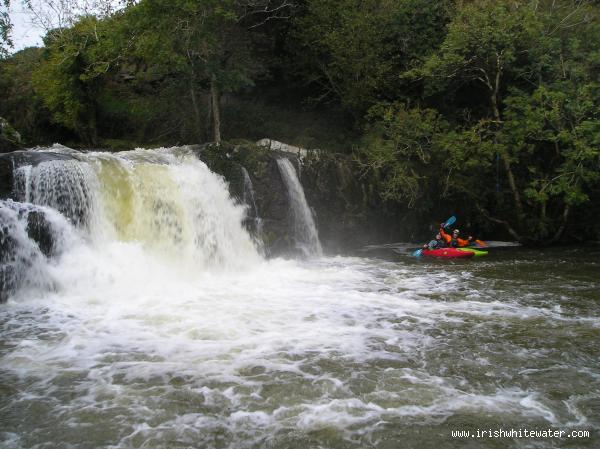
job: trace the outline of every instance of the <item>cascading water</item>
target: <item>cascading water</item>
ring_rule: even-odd
[[[287,158],[281,158],[277,160],[279,169],[287,189],[290,206],[294,221],[294,226],[296,245],[306,256],[318,256],[322,255],[322,249],[317,230],[312,213],[306,199],[304,192],[293,165]]]
[[[206,269],[237,267],[260,259],[250,238],[241,225],[244,212],[242,207],[233,205],[224,181],[212,172],[192,154],[181,148],[166,150],[140,150],[117,154],[101,153],[69,153],[73,159],[44,161],[34,166],[26,165],[17,169],[14,178],[14,193],[20,201],[49,208],[68,218],[81,233],[95,245],[104,247],[119,243],[141,244],[143,249],[159,257],[176,261],[180,269],[190,271]]]
[[[0,200],[0,300],[4,300],[10,295],[20,290],[38,289],[49,290],[53,288],[53,282],[48,269],[48,258],[59,254],[67,247],[73,244],[76,238],[74,229],[63,216],[50,208],[37,206],[32,204],[15,202],[11,200]]]
[[[595,448],[600,446],[600,379],[598,277],[600,249],[589,247],[584,250],[507,250],[480,263],[417,262],[394,253],[389,259],[338,256],[291,260],[260,258],[242,224],[246,207],[234,205],[223,181],[183,148],[122,153],[74,153],[60,161],[32,164],[15,177],[15,199],[0,202],[0,260],[10,282],[22,284],[0,308],[0,446],[4,449],[74,447],[81,449],[112,448],[116,449],[197,447],[233,449],[344,448],[476,448],[573,446]],[[573,440],[451,438],[454,430],[500,429],[590,430],[592,437]],[[317,232],[292,165],[283,161],[279,164],[284,178]]]
[[[75,160],[52,160],[41,163],[37,166],[25,165],[16,170],[14,177],[14,190],[20,200],[27,203],[47,206],[70,218],[76,226],[88,226],[95,213],[93,209],[95,198],[92,192],[98,190],[97,181],[93,169],[88,162]]]
[[[253,221],[253,229],[255,236],[255,240],[261,249],[263,248],[262,235],[262,230],[263,224],[260,216],[255,198],[255,194],[251,178],[245,167],[241,167],[242,175],[244,180],[243,199],[244,203],[248,205],[251,209],[250,217]]]

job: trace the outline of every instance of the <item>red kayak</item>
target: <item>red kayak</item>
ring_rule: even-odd
[[[428,250],[422,250],[421,254],[424,256],[442,258],[470,258],[474,256],[474,252],[468,251],[462,251],[458,249],[454,248],[440,248],[442,249]]]

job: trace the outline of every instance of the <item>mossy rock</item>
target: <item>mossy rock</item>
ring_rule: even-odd
[[[22,145],[22,141],[20,135],[4,118],[0,117],[0,153],[4,153],[14,151],[20,149]]]

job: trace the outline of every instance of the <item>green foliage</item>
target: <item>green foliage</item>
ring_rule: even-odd
[[[492,0],[476,0],[459,4],[456,13],[448,27],[448,32],[438,51],[430,56],[422,66],[407,75],[428,77],[430,90],[452,88],[473,82],[479,83],[491,93],[496,92],[503,77],[510,73],[518,70],[528,63],[527,58],[531,56],[531,50],[539,50],[539,38],[542,32],[542,24],[537,20],[533,10],[524,2],[499,2]]]
[[[502,138],[518,157],[518,163],[525,168],[521,186],[531,212],[527,225],[544,239],[557,226],[556,219],[550,211],[562,211],[564,206],[571,208],[584,205],[589,201],[588,189],[600,182],[600,174],[598,170],[600,163],[600,127],[598,86],[582,85],[576,86],[569,83],[561,83],[553,87],[541,86],[530,95],[515,90],[507,99],[506,120],[502,134]]]
[[[370,112],[372,122],[358,152],[359,161],[364,170],[380,181],[380,194],[383,199],[390,201],[406,200],[411,207],[425,195],[430,192],[429,180],[434,179],[441,161],[440,156],[439,138],[448,131],[448,124],[435,110],[407,109],[401,104],[375,106]]]
[[[43,58],[43,50],[38,48],[28,48],[15,54],[0,64],[0,106],[0,116],[6,117],[21,133],[25,142],[36,143],[53,140],[58,141],[62,139],[61,130],[50,123],[50,112],[45,108],[41,99],[34,91],[32,79],[32,72],[38,68]]]
[[[7,55],[8,49],[12,47],[12,42],[10,34],[12,27],[9,15],[8,10],[10,4],[10,0],[0,0],[0,60]]]
[[[55,122],[77,133],[81,140],[88,145],[98,145],[97,130],[97,96],[104,76],[117,67],[118,56],[112,44],[113,40],[108,21],[101,21],[93,17],[84,17],[71,28],[54,30],[45,37],[46,50],[45,58],[33,73],[33,84],[36,92],[50,111]]]
[[[0,111],[29,141],[64,140],[71,133],[87,146],[105,143],[124,149],[129,141],[147,145],[187,143],[210,140],[213,109],[221,103],[224,135],[229,138],[276,138],[312,148],[355,149],[352,163],[344,167],[363,182],[361,195],[388,217],[410,205],[423,218],[452,210],[464,217],[504,230],[525,243],[551,243],[577,227],[595,232],[590,218],[598,208],[600,185],[600,4],[585,0],[439,0],[313,0],[281,2],[266,0],[142,0],[104,18],[81,17],[70,27],[49,32],[43,50],[30,49],[0,60]],[[7,31],[6,23],[0,16],[0,31]]]
[[[440,48],[419,67],[405,72],[402,77],[425,79],[429,93],[438,92],[447,96],[462,95],[466,92],[485,92],[478,101],[471,99],[466,121],[454,115],[455,129],[431,140],[430,151],[439,155],[434,176],[447,176],[448,182],[439,192],[478,210],[493,222],[503,224],[513,236],[525,242],[553,241],[560,237],[572,210],[589,202],[589,191],[600,183],[598,143],[599,116],[598,51],[600,44],[597,8],[585,3],[553,2],[549,4],[477,0],[459,4]],[[404,162],[398,163],[396,158],[381,158],[381,153],[391,154],[386,148],[395,147],[397,139],[388,136],[384,142],[366,149],[392,173],[383,192],[411,190],[422,177],[419,171],[405,169],[413,166],[411,154],[397,153]],[[397,119],[406,122],[406,129],[398,128],[397,136],[409,137],[421,128],[409,118],[396,113]],[[496,217],[489,216],[485,209],[492,209]],[[378,123],[386,125],[388,119],[384,116]]]
[[[50,111],[54,122],[72,130],[87,145],[99,144],[98,133],[129,133],[136,140],[146,140],[148,134],[158,134],[157,139],[199,140],[205,137],[210,108],[203,97],[211,84],[224,93],[235,92],[252,84],[261,67],[251,55],[247,30],[239,24],[238,3],[232,0],[206,0],[201,2],[189,0],[144,0],[106,18],[82,17],[70,28],[53,30],[47,35],[45,58],[35,71],[33,78],[36,91]]]
[[[334,98],[338,98],[346,110],[360,118],[370,106],[384,99],[397,100],[406,86],[399,77],[399,73],[417,62],[435,47],[441,36],[439,30],[447,19],[449,1],[399,0],[312,0],[307,2],[307,13],[298,19],[296,26],[299,43],[298,56],[304,55],[304,69],[309,82],[313,83],[319,89],[317,101]]]
[[[256,67],[249,54],[248,42],[243,29],[237,27],[237,17],[234,0],[207,0],[200,2],[192,0],[144,0],[129,12],[129,19],[139,31],[134,43],[132,54],[151,66],[155,74],[164,74],[185,73],[194,77],[193,82],[207,83],[212,75],[216,75],[223,91],[234,91],[242,87],[253,84],[251,76]]]

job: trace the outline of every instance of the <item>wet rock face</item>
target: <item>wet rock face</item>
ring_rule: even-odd
[[[12,160],[4,155],[0,155],[0,198],[6,198],[10,197],[13,187],[13,165]]]
[[[369,217],[368,211],[369,207],[368,198],[363,185],[355,176],[355,170],[350,159],[344,158],[338,155],[334,158],[327,154],[318,154],[314,153],[303,159],[303,164],[301,172],[301,179],[308,200],[315,212],[319,229],[321,240],[324,246],[330,250],[338,252],[356,244],[361,244],[363,229]]]
[[[377,193],[377,189],[370,178],[361,178],[361,169],[350,155],[343,155],[326,152],[311,152],[302,161],[301,179],[308,202],[315,212],[321,240],[324,247],[334,253],[357,249],[370,244],[398,241],[412,241],[419,229],[419,220],[415,213],[406,207],[384,204]]]
[[[52,225],[41,211],[34,210],[29,212],[27,216],[27,228],[26,226],[27,233],[30,239],[36,242],[41,252],[47,257],[53,256],[55,252],[55,243]]]
[[[198,157],[206,163],[211,170],[223,176],[229,184],[231,194],[240,203],[244,203],[244,181],[242,167],[246,169],[252,183],[257,212],[262,222],[261,236],[266,253],[271,256],[294,253],[293,227],[286,187],[282,179],[276,160],[281,157],[295,158],[295,155],[272,151],[266,148],[250,145],[237,145],[223,144],[218,147],[212,146],[205,146],[197,151]]]
[[[268,255],[295,254],[294,227],[286,186],[281,176],[277,162],[278,158],[285,157],[293,161],[317,225],[320,239],[325,252],[342,252],[374,243],[414,239],[413,233],[418,229],[418,217],[404,209],[390,212],[390,207],[383,207],[372,186],[358,176],[359,170],[350,156],[315,151],[307,152],[301,160],[296,154],[253,144],[237,145],[223,144],[218,147],[205,146],[196,153],[212,170],[222,175],[229,182],[231,194],[243,203],[243,183],[242,166],[246,168],[253,184],[257,209],[263,225],[262,235]]]
[[[29,204],[20,203],[9,200],[0,200],[0,303],[6,301],[9,295],[26,282],[29,271],[35,266],[39,267],[43,261],[58,254],[60,235],[57,229],[47,216],[48,210]]]
[[[294,243],[292,230],[294,225],[290,212],[290,207],[286,187],[283,181],[275,158],[274,157],[269,160],[266,171],[266,177],[258,177],[256,173],[250,172],[255,187],[257,208],[262,216],[263,222],[263,237],[270,254],[282,254],[289,253],[294,251]]]

